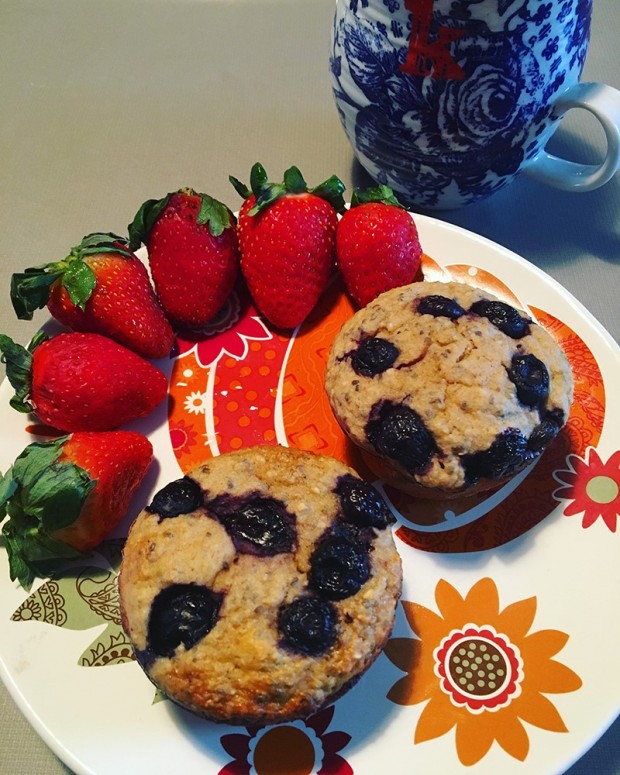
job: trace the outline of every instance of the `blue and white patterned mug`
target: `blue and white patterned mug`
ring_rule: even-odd
[[[608,85],[579,82],[589,43],[592,0],[337,0],[330,56],[330,67],[335,100],[344,129],[361,164],[376,181],[390,185],[404,203],[428,209],[457,207],[491,195],[523,170],[561,189],[587,191],[605,184],[620,166],[620,92]],[[596,116],[607,135],[607,155],[600,165],[578,164],[549,155],[544,149],[561,116],[572,107],[584,107]]]

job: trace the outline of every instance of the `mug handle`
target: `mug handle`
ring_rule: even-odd
[[[524,171],[532,177],[562,190],[584,192],[593,190],[607,183],[620,167],[620,91],[608,85],[597,83],[578,83],[571,87],[554,102],[552,118],[558,119],[572,108],[586,109],[597,118],[604,130],[607,140],[607,151],[605,159],[598,165],[590,165],[573,162],[552,155],[543,150]]]

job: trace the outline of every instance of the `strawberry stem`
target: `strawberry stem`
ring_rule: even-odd
[[[172,198],[177,195],[200,198],[200,206],[196,222],[201,225],[208,225],[211,234],[216,237],[221,235],[225,229],[234,226],[234,218],[228,207],[216,199],[206,194],[198,192],[190,187],[184,187],[175,192],[169,193],[161,199],[150,199],[142,204],[128,227],[129,245],[130,250],[137,250],[141,244],[146,244],[150,233],[161,215],[168,206]]]
[[[251,196],[252,192],[243,182],[231,175],[229,175],[229,180],[237,192],[243,199],[247,199]]]
[[[271,184],[258,195],[256,197],[256,201],[253,207],[248,211],[249,215],[256,215],[269,207],[274,202],[288,192],[283,184]]]
[[[250,188],[257,198],[269,184],[267,173],[261,163],[257,162],[252,166],[250,174]]]
[[[73,304],[79,308],[84,309],[88,300],[92,294],[96,286],[97,282],[95,274],[91,268],[79,258],[67,262],[67,267],[62,276],[62,284],[67,291],[70,299]]]
[[[149,234],[159,216],[167,206],[169,201],[173,194],[171,192],[161,199],[151,199],[144,202],[138,210],[132,221],[128,226],[129,248],[134,251],[138,249],[141,244],[145,244]]]
[[[260,162],[256,162],[251,169],[250,176],[250,188],[231,175],[229,177],[230,182],[243,199],[247,199],[252,193],[255,197],[255,202],[248,212],[251,216],[262,212],[278,199],[287,194],[299,194],[308,193],[326,200],[339,213],[343,213],[345,209],[343,194],[345,189],[344,183],[335,175],[313,188],[309,188],[300,170],[295,165],[284,171],[283,182],[269,182],[266,171]]]
[[[22,273],[14,273],[11,278],[10,289],[10,297],[15,312],[19,320],[31,320],[35,310],[44,308],[48,301],[50,287],[62,274],[62,270],[50,264],[45,266],[28,268]]]
[[[208,224],[211,234],[215,237],[219,236],[228,228],[232,226],[233,222],[233,217],[231,212],[228,207],[221,202],[206,194],[199,194],[201,203],[197,219],[197,224],[204,225]]]
[[[324,199],[330,203],[339,214],[343,214],[346,209],[345,202],[343,196],[345,188],[344,183],[335,175],[333,175],[322,183],[310,190],[311,193]]]
[[[375,187],[371,187],[364,190],[359,189],[355,189],[352,195],[351,202],[351,208],[364,204],[371,203],[380,203],[394,206],[405,209],[396,197],[392,189],[386,185],[380,185]]]
[[[133,259],[133,254],[127,247],[127,242],[124,238],[112,233],[95,232],[85,236],[79,245],[73,247],[65,259],[28,268],[23,273],[14,273],[11,279],[10,294],[13,307],[19,319],[32,320],[34,310],[44,308],[48,301],[51,285],[60,278],[63,285],[66,289],[73,304],[83,309],[96,286],[96,278],[94,272],[84,261],[84,257],[105,253],[114,253]]]
[[[79,516],[87,496],[96,484],[87,471],[68,461],[58,462],[63,447],[69,436],[64,436],[53,440],[29,444],[16,459],[4,476],[0,475],[0,522],[9,517],[2,527],[2,534],[8,551],[10,576],[28,590],[36,576],[46,575],[56,567],[58,561],[80,557],[83,553],[54,538],[53,532],[72,524]]]
[[[308,191],[307,185],[300,171],[295,165],[285,171],[284,176],[284,185],[287,191],[291,193],[303,193]]]
[[[32,378],[32,353],[37,345],[41,343],[41,334],[37,335],[30,344],[28,349],[15,342],[8,336],[0,333],[0,361],[6,365],[6,375],[9,382],[15,391],[15,395],[10,400],[10,405],[16,410],[23,413],[28,413],[32,411],[33,407],[29,400]]]

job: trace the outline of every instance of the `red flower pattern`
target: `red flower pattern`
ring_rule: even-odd
[[[231,295],[222,309],[211,323],[199,332],[177,332],[178,357],[181,358],[193,352],[197,363],[204,368],[226,355],[241,360],[246,356],[249,340],[267,340],[272,338],[272,334],[266,327],[252,303],[247,292],[243,286],[239,286]]]
[[[554,478],[562,485],[552,493],[556,500],[569,501],[562,511],[566,517],[583,514],[582,528],[590,528],[600,517],[611,532],[615,532],[620,514],[620,450],[615,452],[604,463],[595,448],[589,448],[584,458],[574,454],[569,454],[566,460],[568,468],[554,472]]]
[[[353,769],[339,753],[352,738],[349,734],[339,731],[326,732],[334,713],[334,707],[330,706],[312,715],[303,721],[260,728],[247,728],[248,734],[233,733],[222,736],[220,741],[225,751],[235,759],[223,767],[217,775],[248,775],[251,771],[259,775],[270,775],[276,772],[287,773],[291,775],[310,775],[313,771],[320,775],[353,775]]]

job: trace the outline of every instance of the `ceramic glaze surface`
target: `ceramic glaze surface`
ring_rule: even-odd
[[[508,182],[539,155],[556,124],[552,102],[580,79],[587,51],[593,0],[338,0],[334,21],[330,65],[334,97],[344,128],[360,162],[375,180],[390,185],[406,203],[432,208],[460,206],[490,195]]]

